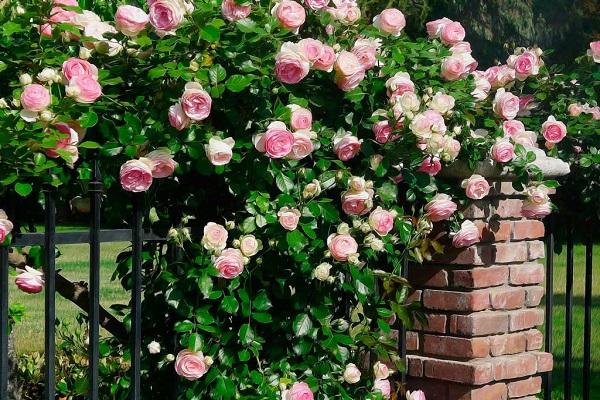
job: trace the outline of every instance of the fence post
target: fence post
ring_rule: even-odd
[[[142,240],[143,236],[143,194],[133,194],[133,215],[132,238],[132,303],[131,314],[132,318],[131,357],[131,376],[132,400],[140,400],[141,396],[141,328],[142,309],[141,305],[142,301],[142,250],[143,244]]]
[[[546,323],[545,330],[545,344],[544,348],[546,352],[552,353],[553,345],[553,303],[554,285],[553,281],[554,253],[554,241],[555,217],[550,215],[547,226],[546,247],[546,282],[545,305],[545,319]],[[544,395],[544,400],[551,400],[552,394],[552,371],[548,371],[543,377]]]
[[[8,343],[9,331],[9,326],[8,315],[9,309],[8,298],[9,272],[8,257],[9,247],[0,247],[0,399],[4,400],[8,398],[9,361]]]
[[[55,322],[56,318],[55,307],[55,283],[56,235],[55,231],[56,227],[56,219],[55,188],[49,187],[44,191],[45,199],[45,221],[44,244],[45,257],[46,265],[44,270],[45,288],[45,368],[44,372],[45,380],[44,400],[55,400]]]

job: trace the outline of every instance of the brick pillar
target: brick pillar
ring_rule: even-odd
[[[541,390],[541,373],[551,370],[553,363],[552,355],[542,351],[543,335],[538,327],[544,323],[544,312],[540,306],[543,295],[544,267],[538,260],[545,256],[544,227],[542,221],[523,218],[520,214],[523,196],[512,189],[512,183],[488,179],[493,187],[490,196],[469,206],[464,215],[475,222],[482,230],[482,240],[479,244],[459,250],[448,247],[444,255],[427,264],[409,266],[409,279],[416,289],[411,297],[422,302],[429,324],[407,333],[408,388],[425,390],[428,400],[491,400],[510,399],[533,400]]]

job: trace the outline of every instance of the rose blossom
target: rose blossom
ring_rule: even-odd
[[[347,51],[341,51],[334,64],[335,76],[335,82],[340,89],[344,91],[349,91],[357,87],[364,78],[365,74],[365,69],[355,54]]]
[[[22,272],[16,277],[15,282],[16,286],[22,291],[29,294],[34,294],[38,293],[42,291],[44,287],[44,275],[42,272],[32,268],[28,266],[25,266],[25,271],[21,270]]]
[[[528,218],[542,218],[548,215],[552,212],[551,204],[549,202],[540,204],[533,203],[529,201],[524,201],[521,211],[521,216]]]
[[[164,178],[172,175],[174,171],[178,164],[173,158],[171,151],[167,148],[160,148],[147,154],[145,157],[153,162],[153,166],[152,171],[153,178]]]
[[[441,152],[441,159],[447,162],[453,161],[457,158],[459,154],[461,149],[461,145],[458,140],[451,137],[445,137],[445,138]]]
[[[335,52],[333,48],[327,45],[323,45],[323,51],[320,57],[316,60],[312,66],[314,69],[329,72],[333,71],[333,66],[335,62],[336,58]]]
[[[491,84],[487,79],[482,71],[475,71],[471,73],[474,77],[475,85],[475,89],[470,93],[474,98],[479,101],[486,99],[491,89]]]
[[[297,44],[309,61],[313,63],[320,58],[324,50],[324,44],[318,40],[310,38],[306,38],[300,40]]]
[[[515,70],[515,76],[517,80],[524,81],[527,77],[537,75],[539,71],[540,66],[543,64],[540,58],[534,50],[528,50],[519,54],[511,55],[507,62],[508,66],[509,66]]]
[[[22,107],[25,111],[32,112],[40,112],[46,109],[50,105],[51,101],[51,96],[49,90],[43,86],[38,84],[30,84],[25,87],[22,93],[20,98]]]
[[[378,15],[374,17],[373,21],[373,25],[378,29],[383,32],[390,34],[393,36],[399,36],[406,25],[406,21],[404,15],[400,10],[394,8],[390,8],[384,10]]]
[[[181,99],[181,106],[186,115],[193,121],[201,121],[205,119],[210,115],[212,104],[212,99],[208,93],[203,89],[201,85],[195,82],[190,82],[185,85],[185,89]]]
[[[450,95],[448,95],[442,92],[437,92],[431,100],[429,107],[434,110],[442,114],[446,114],[454,108],[455,104],[455,99]]]
[[[86,76],[91,77],[97,80],[98,78],[98,70],[96,66],[88,62],[88,61],[77,58],[70,58],[64,62],[62,66],[62,73],[67,82],[76,77],[82,77]]]
[[[461,186],[465,189],[466,195],[470,199],[478,200],[483,198],[489,194],[490,186],[486,179],[482,176],[477,174],[473,174],[470,178],[463,180]]]
[[[550,143],[559,143],[565,137],[567,133],[567,129],[565,124],[561,121],[557,121],[554,116],[549,116],[546,121],[542,125],[541,129],[543,137]]]
[[[426,400],[426,398],[424,392],[420,390],[416,390],[418,391],[409,392],[409,391],[406,392],[406,396],[407,400]]]
[[[222,225],[212,222],[208,222],[205,226],[203,230],[203,236],[201,242],[204,248],[208,250],[217,252],[225,249],[228,236],[227,230]]]
[[[494,144],[491,149],[491,156],[494,161],[501,163],[505,163],[511,161],[514,157],[514,146],[510,141],[505,139],[501,139]]]
[[[525,128],[524,124],[520,121],[516,120],[506,120],[508,121],[504,121],[502,127],[505,137],[513,137],[523,132],[525,132]]]
[[[510,92],[506,92],[504,88],[500,88],[496,93],[495,97],[493,101],[493,109],[496,114],[501,117],[508,120],[512,120],[516,117],[519,110],[519,98]]]
[[[382,209],[381,207],[377,207],[376,209],[372,211],[369,217],[368,221],[370,226],[375,232],[381,236],[385,236],[393,229],[394,223],[394,217],[393,213],[387,210]]]
[[[387,93],[390,98],[394,95],[401,95],[407,92],[414,92],[415,88],[414,84],[411,80],[410,75],[406,72],[397,72],[393,77],[389,78],[386,82]]]
[[[577,117],[583,112],[583,108],[580,104],[574,103],[573,103],[568,106],[568,111],[570,116]]]
[[[361,148],[362,141],[355,136],[348,132],[342,136],[338,136],[334,137],[333,142],[333,150],[336,154],[339,159],[343,161],[347,161],[353,158],[357,155]]]
[[[205,147],[205,152],[209,160],[213,165],[217,166],[221,165],[225,165],[229,163],[231,159],[233,154],[232,150],[235,144],[234,139],[230,137],[224,139],[214,136],[209,139],[208,143]]]
[[[592,57],[595,63],[600,63],[600,41],[594,41],[589,44],[590,48],[589,53],[591,57]]]
[[[426,215],[431,222],[437,222],[449,219],[454,213],[457,209],[457,204],[452,200],[450,196],[446,194],[440,193],[433,197],[431,201],[425,205],[425,209]]]
[[[310,131],[306,130],[298,131],[293,133],[294,142],[290,151],[286,156],[288,159],[299,160],[304,158],[311,154],[314,149],[314,145],[311,139],[311,135]]]
[[[471,53],[472,53],[472,51],[470,43],[465,41],[461,41],[456,43],[449,49],[452,54]]]
[[[303,382],[295,382],[290,389],[286,391],[285,400],[314,400],[314,395],[310,389],[309,385]]]
[[[296,229],[300,218],[301,214],[299,210],[295,208],[282,207],[277,213],[279,222],[281,226],[287,230],[292,231]]]
[[[338,261],[347,261],[349,256],[358,252],[358,245],[355,239],[351,236],[347,234],[336,234],[334,233],[328,237],[327,242],[328,247],[331,253],[333,258]]]
[[[302,194],[302,198],[307,199],[312,198],[318,196],[321,192],[321,187],[320,182],[316,179],[314,179],[304,187]]]
[[[373,371],[375,379],[386,379],[389,377],[390,373],[389,369],[388,369],[387,365],[379,361],[375,363],[373,367]]]
[[[177,0],[153,0],[149,7],[149,22],[155,29],[158,35],[162,36],[173,33],[176,29],[183,21],[186,11],[182,6],[181,2]]]
[[[291,104],[287,106],[291,111],[290,122],[292,130],[299,130],[310,129],[312,126],[312,113],[307,109],[302,107],[295,104]]]
[[[372,190],[347,190],[349,191],[344,191],[341,195],[342,208],[345,213],[349,215],[363,215],[369,212],[372,206],[372,202],[373,194]]]
[[[117,29],[124,34],[131,37],[136,37],[140,32],[144,30],[149,20],[148,15],[140,8],[129,5],[122,5],[117,8],[115,15],[115,25]]]
[[[443,78],[449,81],[452,81],[465,78],[470,73],[476,69],[478,64],[476,60],[468,53],[461,53],[452,55],[443,59],[441,67],[441,74]]]
[[[361,373],[359,369],[357,368],[355,364],[351,363],[349,363],[345,368],[343,375],[344,381],[350,384],[355,384],[359,382],[360,381]]]
[[[175,362],[175,370],[178,375],[190,381],[193,381],[198,379],[205,375],[209,368],[212,360],[208,357],[205,357],[202,352],[192,352],[188,350],[183,350],[178,353]]]
[[[290,42],[286,42],[282,46],[275,59],[275,74],[277,79],[283,83],[292,84],[298,83],[308,75],[310,68],[310,63],[303,51],[298,45]]]
[[[180,103],[178,102],[170,107],[168,114],[170,124],[176,129],[180,131],[188,127],[191,122],[189,118],[185,113]]]
[[[91,76],[77,76],[70,80],[66,90],[67,94],[72,97],[73,97],[76,102],[87,104],[95,102],[102,94],[102,88],[95,78]]]
[[[242,254],[239,249],[228,248],[223,250],[219,256],[214,260],[214,264],[216,268],[219,272],[219,277],[227,279],[233,279],[238,276],[243,272],[244,268],[244,259]]]
[[[412,132],[420,139],[429,139],[434,133],[441,134],[445,133],[447,128],[443,116],[438,111],[432,110],[427,110],[424,112],[416,115],[411,122],[409,126]]]
[[[388,379],[376,379],[374,383],[373,390],[381,392],[381,395],[385,398],[389,398],[391,394],[391,385]]]
[[[150,354],[158,354],[160,353],[161,349],[160,343],[159,343],[155,341],[151,341],[147,346],[147,348]]]
[[[292,0],[282,0],[275,5],[271,11],[271,14],[278,19],[280,23],[283,27],[292,31],[297,34],[300,27],[304,24],[306,17],[306,13],[303,7],[298,3]]]
[[[327,281],[330,277],[330,270],[332,267],[332,265],[328,263],[325,262],[320,264],[313,270],[313,277],[318,280],[321,281]]]
[[[253,141],[256,149],[272,158],[282,158],[288,155],[292,149],[295,140],[294,136],[287,128],[283,122],[277,121],[272,123],[267,127],[267,131],[263,134],[254,135]]]
[[[481,238],[479,229],[475,225],[471,220],[465,220],[461,225],[461,227],[459,231],[455,233],[452,239],[452,245],[457,248],[467,247],[479,242]]]
[[[445,17],[444,18],[435,20],[434,21],[430,21],[426,23],[426,28],[429,38],[439,38],[444,27],[448,24],[452,22],[453,21]]]
[[[441,171],[442,167],[439,157],[426,157],[422,162],[421,166],[419,167],[418,171],[426,173],[431,176],[435,176]]]
[[[239,238],[240,245],[240,250],[244,256],[249,257],[256,255],[261,248],[261,242],[256,239],[254,235],[246,235]]]
[[[78,132],[66,123],[58,123],[53,126],[63,135],[57,141],[55,146],[53,148],[49,148],[44,151],[46,155],[51,158],[56,158],[60,157],[56,150],[62,150],[66,149],[70,146],[76,145],[79,141],[79,137]]]
[[[501,65],[499,66],[494,66],[487,69],[484,73],[493,88],[504,87],[516,79],[515,70],[506,65]]]
[[[126,191],[135,192],[143,192],[148,190],[152,184],[153,179],[152,174],[151,162],[144,162],[144,160],[129,160],[120,167],[120,181],[121,185]]]
[[[526,147],[538,147],[537,144],[537,135],[535,132],[529,131],[521,131],[523,132],[519,132],[513,136],[512,135],[512,140],[513,140],[515,144],[520,144]]]
[[[223,16],[229,21],[237,21],[245,18],[249,16],[251,12],[251,4],[237,4],[235,0],[223,0],[221,6],[221,11]]]
[[[319,10],[324,8],[328,6],[330,0],[304,0],[304,2],[307,6],[313,10]]]
[[[373,68],[377,63],[377,51],[380,45],[377,41],[370,39],[360,39],[355,42],[351,52],[355,55],[362,66],[366,70]]]
[[[47,21],[52,24],[65,23],[71,22],[76,17],[77,13],[73,11],[65,10],[60,7],[53,7],[50,12],[50,17]]]
[[[53,5],[58,6],[67,6],[78,7],[79,5],[77,0],[54,0],[53,3]]]
[[[12,223],[8,218],[7,214],[3,211],[5,210],[0,209],[0,244],[1,244],[5,241],[7,236],[10,234],[14,227]]]
[[[458,43],[462,41],[465,37],[465,31],[462,25],[458,22],[453,21],[443,25],[440,34],[440,38],[443,43],[447,45],[453,45]]]
[[[379,143],[383,143],[381,144],[387,143],[393,131],[392,127],[389,124],[388,120],[378,122],[373,125],[372,130],[375,135],[375,140]]]

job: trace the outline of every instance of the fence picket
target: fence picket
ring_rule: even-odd
[[[545,316],[545,333],[544,337],[545,343],[545,351],[551,353],[553,348],[553,308],[554,304],[553,299],[553,292],[554,244],[554,231],[555,227],[554,218],[552,215],[548,217],[546,241],[546,261]],[[552,400],[552,371],[549,371],[543,375],[544,395],[544,400]]]
[[[588,224],[589,231],[587,235],[586,244],[585,284],[584,338],[584,349],[583,372],[583,400],[590,400],[591,361],[591,336],[592,314],[592,268],[593,248],[592,231],[591,227],[594,224]]]
[[[570,224],[567,228],[567,259],[566,282],[566,294],[565,309],[566,313],[565,320],[565,351],[564,400],[571,400],[572,396],[572,351],[573,333],[572,329],[573,315],[573,285],[574,257],[573,228]]]
[[[9,330],[8,313],[9,309],[8,300],[8,283],[9,279],[8,262],[8,247],[0,247],[0,399],[4,400],[8,398],[8,370],[9,366],[8,353],[8,346]]]
[[[141,331],[142,271],[142,262],[143,232],[142,228],[143,222],[143,211],[142,202],[143,198],[141,194],[133,194],[133,215],[132,238],[132,276],[133,280],[132,293],[132,307],[131,311],[132,319],[132,328],[131,359],[132,364],[131,369],[132,400],[139,400],[141,393]]]
[[[49,188],[44,192],[45,198],[45,229],[44,236],[45,268],[44,272],[45,286],[45,341],[44,352],[45,362],[44,373],[45,379],[44,400],[55,400],[55,321],[56,317],[55,302],[55,277],[56,237],[55,233],[56,227],[56,216],[55,193],[54,188]]]

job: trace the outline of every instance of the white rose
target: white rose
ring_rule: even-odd
[[[326,281],[329,277],[330,273],[330,269],[332,268],[331,264],[327,263],[321,263],[315,268],[313,273],[315,278],[320,281]]]
[[[37,79],[42,82],[47,82],[51,81],[56,82],[60,79],[60,75],[57,72],[57,71],[51,68],[45,68],[37,75]]]
[[[361,377],[361,373],[359,369],[357,368],[355,364],[351,363],[349,363],[346,367],[344,373],[343,372],[343,377],[346,382],[350,384],[354,384],[359,382]]]
[[[153,341],[149,343],[147,347],[150,354],[156,354],[160,353],[161,349],[161,345],[157,342],[155,341]]]
[[[373,368],[375,379],[386,379],[390,376],[390,372],[387,366],[379,361],[373,366]]]
[[[24,86],[31,84],[33,81],[31,75],[30,75],[26,73],[21,75],[20,74],[19,80],[20,84]]]
[[[441,114],[445,114],[452,110],[455,104],[455,99],[451,96],[441,92],[437,92],[433,97],[430,104],[430,108],[435,110],[441,113]]]

